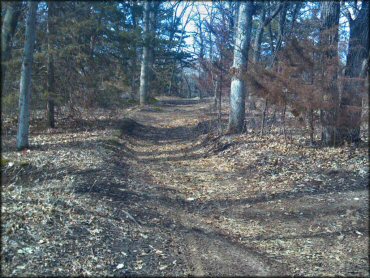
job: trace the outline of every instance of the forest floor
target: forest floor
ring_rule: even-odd
[[[286,142],[283,135],[271,132],[263,137],[251,133],[235,136],[218,136],[214,129],[214,123],[209,101],[170,99],[163,98],[159,103],[146,107],[117,110],[112,113],[97,111],[83,115],[78,126],[71,126],[70,122],[60,121],[57,129],[38,131],[36,127],[31,127],[30,150],[16,152],[14,131],[2,136],[2,243],[1,254],[2,276],[75,275],[103,275],[222,276],[293,275],[316,276],[342,275],[347,276],[369,276],[368,245],[369,220],[368,203],[368,149],[367,141],[356,147],[346,146],[339,148],[310,147],[294,141]],[[135,121],[129,129],[123,126],[127,116]]]

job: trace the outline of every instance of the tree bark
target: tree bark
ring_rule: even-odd
[[[47,38],[48,42],[47,49],[48,47],[47,54],[47,98],[48,96],[47,105],[47,110],[48,124],[50,128],[55,128],[55,103],[54,99],[55,93],[55,87],[54,64],[54,57],[53,52],[54,44],[53,46],[54,36],[54,31],[55,9],[55,3],[51,1],[48,2],[48,10],[47,33]]]
[[[267,8],[263,7],[261,18],[261,20],[259,23],[258,29],[257,29],[254,42],[254,50],[253,61],[255,64],[259,62],[261,54],[261,44],[265,25],[264,25],[266,17],[266,9]],[[255,100],[253,96],[254,95],[249,94],[248,100],[249,104],[249,109],[251,110],[255,110],[256,108]]]
[[[337,143],[337,115],[339,96],[337,82],[338,56],[338,30],[340,10],[340,3],[335,1],[321,2],[321,17],[320,44],[323,50],[323,56],[322,60],[323,66],[322,73],[323,71],[324,91],[323,100],[327,107],[321,111],[322,135],[322,141],[325,146],[335,146]]]
[[[229,134],[239,133],[242,132],[244,126],[245,110],[245,100],[246,92],[245,83],[241,76],[246,73],[247,67],[247,62],[251,36],[252,22],[253,8],[254,10],[253,1],[249,1],[247,2],[241,2],[239,7],[237,31],[235,37],[234,56],[232,70],[232,75],[230,99],[230,109],[228,129]]]
[[[4,82],[7,68],[6,64],[9,60],[11,56],[11,42],[15,32],[21,10],[22,3],[18,2],[9,3],[8,2],[6,6],[6,10],[2,25],[1,42],[1,55],[2,71],[1,69],[2,74],[1,79],[1,87],[4,92]]]
[[[140,84],[140,88],[139,92],[140,96],[140,105],[142,106],[146,104],[147,104],[148,98],[149,76],[149,70],[150,48],[149,44],[150,42],[150,3],[149,1],[145,1],[144,6],[144,13],[143,17],[144,25],[144,43],[143,50],[141,67]]]
[[[131,74],[130,79],[131,85],[131,98],[133,99],[137,99],[137,85],[136,87],[137,79],[137,68],[138,56],[137,45],[136,43],[133,47],[133,51],[131,59]],[[137,3],[134,2],[131,7],[131,15],[132,19],[133,31],[136,31],[138,24],[138,19],[139,15],[137,12]]]
[[[261,20],[259,23],[258,29],[257,29],[254,42],[254,49],[253,62],[259,62],[261,53],[261,44],[264,31],[264,27],[268,24],[265,25],[266,13],[266,9],[267,8],[263,7],[261,18]]]
[[[369,27],[369,3],[365,1],[362,2],[362,7],[356,19],[354,21],[349,14],[350,32],[349,45],[345,73],[345,77],[343,81],[343,89],[339,111],[339,120],[338,139],[342,142],[346,141],[351,142],[356,142],[360,141],[360,130],[362,107],[362,95],[365,87],[366,69],[365,64],[369,54],[369,43],[368,39]]]
[[[30,114],[30,110],[29,103],[30,105],[31,87],[32,66],[33,62],[33,55],[35,40],[36,18],[36,14],[38,2],[30,1],[32,2],[28,2],[28,13],[26,21],[25,41],[24,50],[24,55],[22,63],[20,86],[19,109],[20,112],[19,117],[18,129],[17,138],[17,149],[21,150],[29,146],[29,130]]]

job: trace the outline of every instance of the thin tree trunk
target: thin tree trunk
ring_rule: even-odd
[[[150,17],[149,19],[150,11],[150,5],[149,1],[145,1],[144,6],[144,19],[143,17],[144,25],[144,42],[142,60],[141,68],[140,83],[140,105],[142,106],[146,104],[147,104],[148,98],[149,76],[149,59],[150,51],[149,47],[150,39],[150,33],[149,35],[150,29]]]
[[[162,3],[159,1],[148,1],[150,2],[149,9],[149,34],[148,55],[148,79],[149,81],[147,90],[148,92],[148,97],[153,94],[152,90],[152,86],[154,79],[155,74],[154,73],[155,47],[154,49],[155,41],[155,34],[157,22],[157,15],[160,3]]]
[[[283,7],[279,17],[279,28],[278,39],[275,50],[275,57],[281,47],[285,32],[285,26],[287,10],[288,6],[286,2],[284,6],[283,4]]]
[[[260,24],[257,30],[255,39],[254,46],[255,51],[253,57],[253,62],[257,64],[260,60],[261,54],[261,44],[264,31],[264,28],[271,23],[272,20],[280,13],[279,27],[279,37],[276,48],[274,50],[273,43],[271,24],[269,28],[271,43],[271,50],[274,58],[275,56],[280,44],[281,44],[285,20],[288,4],[286,3],[279,3],[275,10],[270,15],[270,11],[266,19],[266,10],[264,7]],[[254,97],[250,94],[248,98],[249,102],[249,106],[250,110],[255,110],[256,108]],[[280,12],[282,9],[282,14]]]
[[[310,141],[311,147],[314,143],[314,117],[313,119],[314,113],[313,109],[310,109],[308,112],[308,116],[309,130]]]
[[[239,8],[238,23],[234,51],[234,57],[233,61],[230,100],[230,109],[228,130],[228,134],[241,133],[244,127],[245,113],[245,98],[246,92],[245,83],[242,77],[242,75],[246,73],[249,48],[251,38],[252,18],[254,6],[252,0],[247,2],[241,2]]]
[[[264,31],[264,26],[265,28],[264,22],[265,24],[266,10],[264,6],[262,13],[261,20],[259,24],[259,26],[256,32],[256,34],[254,42],[254,50],[253,61],[255,64],[259,62],[261,54],[261,44]],[[253,96],[250,94],[249,93],[248,99],[249,105],[249,109],[251,110],[255,110],[256,108],[255,100]]]
[[[137,67],[138,57],[137,46],[136,43],[133,47],[131,62],[131,74],[130,79],[131,85],[131,98],[133,99],[137,99],[137,88],[136,84],[137,76]],[[135,5],[138,5],[134,2],[131,8],[131,12],[133,29],[136,31],[138,19],[138,15],[135,9]]]
[[[181,46],[185,33],[186,26],[187,26],[190,21],[191,17],[190,18],[190,12],[182,27],[181,34],[177,48],[176,54],[177,53],[179,53],[181,48]],[[176,69],[176,60],[175,58],[172,67],[171,74],[170,83],[168,91],[168,95],[171,95],[172,93],[172,89],[173,79],[175,75]],[[171,40],[171,43],[174,35],[175,34],[171,34],[170,42]]]
[[[271,53],[275,53],[275,50],[273,42],[274,38],[274,35],[273,34],[271,25],[268,26],[269,33],[270,45],[270,49]]]
[[[262,115],[261,131],[260,133],[262,137],[264,134],[264,130],[266,118],[266,116],[268,108],[268,101],[266,98],[265,103],[264,109]]]
[[[25,42],[24,49],[24,53],[21,72],[20,88],[19,107],[19,118],[17,138],[17,149],[21,150],[29,146],[29,133],[30,111],[31,83],[32,70],[33,60],[33,55],[35,40],[36,18],[36,14],[38,2],[30,1],[28,4],[28,13],[26,21]]]
[[[286,116],[286,104],[284,104],[283,112],[282,113],[282,117],[283,131],[285,142],[286,146],[287,144],[287,135],[285,122]]]
[[[55,93],[55,83],[54,68],[53,45],[54,28],[55,10],[54,2],[50,1],[48,4],[48,10],[47,33],[48,46],[47,59],[47,91],[48,97],[47,104],[48,124],[50,128],[55,128],[55,103],[54,99]]]
[[[292,17],[291,24],[288,36],[290,38],[294,29],[294,26],[296,22],[296,19],[301,8],[303,4],[304,3],[296,3],[295,5],[292,13]]]
[[[220,134],[222,133],[222,84],[223,82],[222,73],[221,71],[220,73],[219,87],[218,92],[218,122]],[[222,69],[220,70],[222,71]]]
[[[4,93],[5,88],[4,86],[5,82],[4,81],[6,76],[6,72],[7,66],[6,64],[9,60],[11,56],[11,44],[16,28],[21,9],[22,3],[12,2],[14,3],[8,2],[6,6],[6,10],[2,25],[1,42],[1,61],[2,65],[1,70],[1,87]]]
[[[263,12],[261,19],[261,21],[256,33],[256,37],[254,46],[255,52],[253,57],[254,59],[254,63],[259,62],[260,58],[261,47],[261,43],[263,35],[264,29],[279,13],[282,9],[284,10],[283,14],[279,17],[285,19],[287,7],[287,3],[280,3],[272,13],[266,18],[266,10],[264,7]],[[282,28],[282,24],[280,24],[280,28]]]
[[[219,84],[219,80],[216,79],[214,82],[213,78],[214,80],[213,74],[211,74],[213,86],[213,93],[214,107],[213,107],[215,112],[216,111],[218,106],[217,103],[218,105],[218,93],[219,87],[218,89]]]
[[[188,88],[188,98],[191,98],[192,96],[192,92],[191,87],[188,81],[188,80],[184,74],[183,73],[183,78],[184,78]]]
[[[276,109],[275,107],[271,120],[271,124],[268,130],[269,130],[270,133],[272,129],[276,122]]]
[[[340,7],[340,3],[333,1],[321,2],[321,17],[322,25],[320,37],[320,44],[324,50],[322,62],[323,62],[323,78],[325,83],[325,92],[323,96],[324,102],[327,104],[328,108],[321,110],[321,118],[323,130],[322,131],[322,140],[325,146],[335,146],[337,138],[337,117],[339,97],[337,82],[338,55],[337,51],[338,39],[338,31]]]

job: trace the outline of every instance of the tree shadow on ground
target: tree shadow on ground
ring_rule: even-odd
[[[274,194],[261,193],[256,196],[248,198],[238,199],[227,199],[203,201],[199,204],[194,201],[191,207],[190,212],[195,211],[200,209],[207,211],[211,211],[215,209],[225,209],[231,207],[247,205],[252,205],[260,203],[278,200],[292,200],[297,199],[303,197],[312,196],[316,196],[329,193],[338,192],[342,193],[349,192],[366,190],[368,187],[368,178],[360,178],[355,175],[351,172],[347,172],[347,180],[350,184],[347,186],[342,186],[334,182],[331,183],[325,186],[316,185],[314,186],[308,186],[307,188],[299,189],[295,188],[294,190],[285,191]],[[357,180],[354,183],[354,178]]]
[[[189,202],[178,196],[177,190],[154,184],[148,184],[145,190],[130,187],[128,183],[115,183],[112,179],[104,182],[100,181],[91,188],[91,181],[85,178],[84,172],[81,172],[82,178],[74,189],[77,194],[87,195],[94,199],[107,199],[111,205],[115,207],[115,214],[108,216],[116,220],[128,218],[124,211],[128,211],[139,224],[150,229],[157,229],[161,231],[168,231],[174,233],[179,237],[183,236],[187,234],[192,234],[200,240],[214,240],[222,242],[229,246],[233,245],[268,261],[267,252],[262,252],[254,247],[259,242],[274,240],[284,240],[312,238],[325,238],[329,239],[341,235],[352,235],[355,230],[366,234],[366,230],[360,226],[355,226],[350,229],[343,228],[339,231],[327,232],[308,232],[304,230],[300,231],[298,235],[286,234],[274,235],[270,236],[261,234],[250,236],[243,236],[243,240],[247,242],[242,244],[238,242],[238,235],[230,234],[220,229],[208,225],[208,227],[184,224],[170,217],[171,213],[164,214],[157,208],[162,208],[167,211],[176,210],[197,217],[211,217],[217,211],[211,206],[205,207],[209,212],[205,214],[204,202]],[[237,215],[248,219],[257,219],[266,218],[265,222],[277,218],[284,221],[288,220],[299,222],[308,220],[304,211],[303,220],[301,216],[293,215],[287,217],[280,212],[273,213],[269,215],[253,214],[253,212],[243,216]],[[226,210],[231,210],[236,206],[242,205],[243,201],[248,203],[269,202],[270,198],[259,198],[257,197],[239,201],[227,202],[227,206],[223,206]],[[310,219],[323,217],[338,212],[317,209],[315,212],[310,211],[306,213]],[[292,192],[287,192],[277,197],[281,198],[286,197],[287,199],[305,196],[307,193],[303,192],[299,194]],[[100,180],[99,172],[95,172],[94,178]],[[247,244],[249,240],[254,241],[251,245]],[[235,221],[242,221],[238,218],[234,218]],[[359,187],[358,190],[363,190],[363,187]],[[213,202],[208,202],[208,204],[216,204]],[[97,214],[97,212],[89,212],[92,214]],[[85,213],[83,210],[78,213]]]
[[[202,103],[208,103],[209,101],[209,99],[170,99],[166,100],[160,100],[158,103],[158,105],[165,106],[172,106],[170,107],[177,106],[191,106],[195,104]]]

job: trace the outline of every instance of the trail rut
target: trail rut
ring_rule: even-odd
[[[204,220],[191,202],[186,201],[184,195],[179,193],[175,190],[169,191],[162,184],[152,184],[148,174],[153,169],[162,171],[170,176],[173,169],[168,167],[172,160],[178,161],[197,158],[196,149],[192,148],[195,143],[194,139],[203,132],[199,128],[199,124],[186,127],[177,127],[172,123],[178,118],[184,118],[194,119],[194,109],[186,103],[172,101],[169,107],[166,102],[161,108],[161,119],[167,119],[167,121],[157,121],[155,112],[152,118],[146,114],[144,119],[142,113],[138,112],[130,116],[139,123],[132,134],[128,134],[123,140],[126,145],[126,155],[130,154],[130,166],[131,178],[145,185],[145,189],[138,189],[147,196],[148,205],[154,207],[161,215],[161,222],[171,224],[163,225],[170,231],[172,240],[178,244],[184,261],[186,263],[187,275],[198,276],[212,275],[225,276],[262,276],[283,273],[282,266],[275,264],[272,272],[271,263],[254,251],[248,249],[235,242],[228,236],[217,231],[210,225],[205,224]],[[206,104],[200,107],[199,114],[208,108]],[[184,177],[184,183],[188,180]],[[162,189],[158,193],[158,188]],[[165,194],[168,198],[163,198]]]

